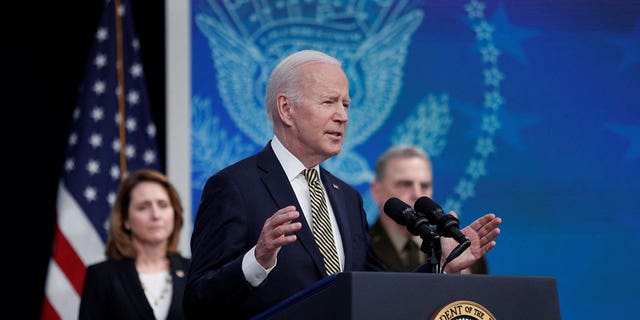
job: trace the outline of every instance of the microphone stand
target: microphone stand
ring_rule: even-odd
[[[440,237],[436,232],[432,232],[428,234],[421,234],[422,242],[420,250],[426,254],[427,258],[426,264],[428,264],[432,273],[441,273],[440,267],[440,263],[441,255],[442,254]]]

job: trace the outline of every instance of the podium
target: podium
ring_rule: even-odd
[[[526,320],[543,319],[548,320],[561,319],[556,282],[554,277],[533,276],[471,275],[388,272],[344,272],[328,277],[301,291],[253,318],[257,320],[294,319],[364,319],[368,320],[381,319],[432,319],[436,315],[441,315],[436,320],[455,320],[455,312],[443,316],[441,312],[442,308],[456,301],[469,301],[477,303],[488,311],[498,320],[508,320],[513,319]],[[492,319],[485,315],[471,318],[486,320]]]

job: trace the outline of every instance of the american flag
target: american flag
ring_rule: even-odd
[[[80,89],[78,103],[73,114],[73,123],[59,183],[56,208],[57,220],[51,258],[49,264],[41,319],[77,319],[86,266],[104,260],[104,247],[107,237],[108,218],[122,175],[139,168],[160,169],[157,151],[156,132],[150,113],[148,97],[139,52],[139,43],[135,33],[130,7],[125,0],[110,0],[105,2],[105,6],[86,68],[83,82]]]

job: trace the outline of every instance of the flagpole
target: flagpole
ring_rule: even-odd
[[[125,85],[123,65],[124,65],[123,58],[123,42],[120,10],[120,0],[114,0],[114,10],[116,33],[117,62],[116,65],[118,83],[117,84],[119,118],[119,127],[120,149],[124,152],[120,152],[120,177],[122,181],[126,177],[127,171],[126,154],[125,150],[126,145],[125,116],[125,112],[124,89]]]

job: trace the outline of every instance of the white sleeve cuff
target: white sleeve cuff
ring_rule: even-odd
[[[277,264],[277,259],[273,266],[268,269],[264,269],[257,261],[255,257],[255,246],[244,255],[242,262],[242,270],[246,280],[254,287],[256,287],[260,285]]]

